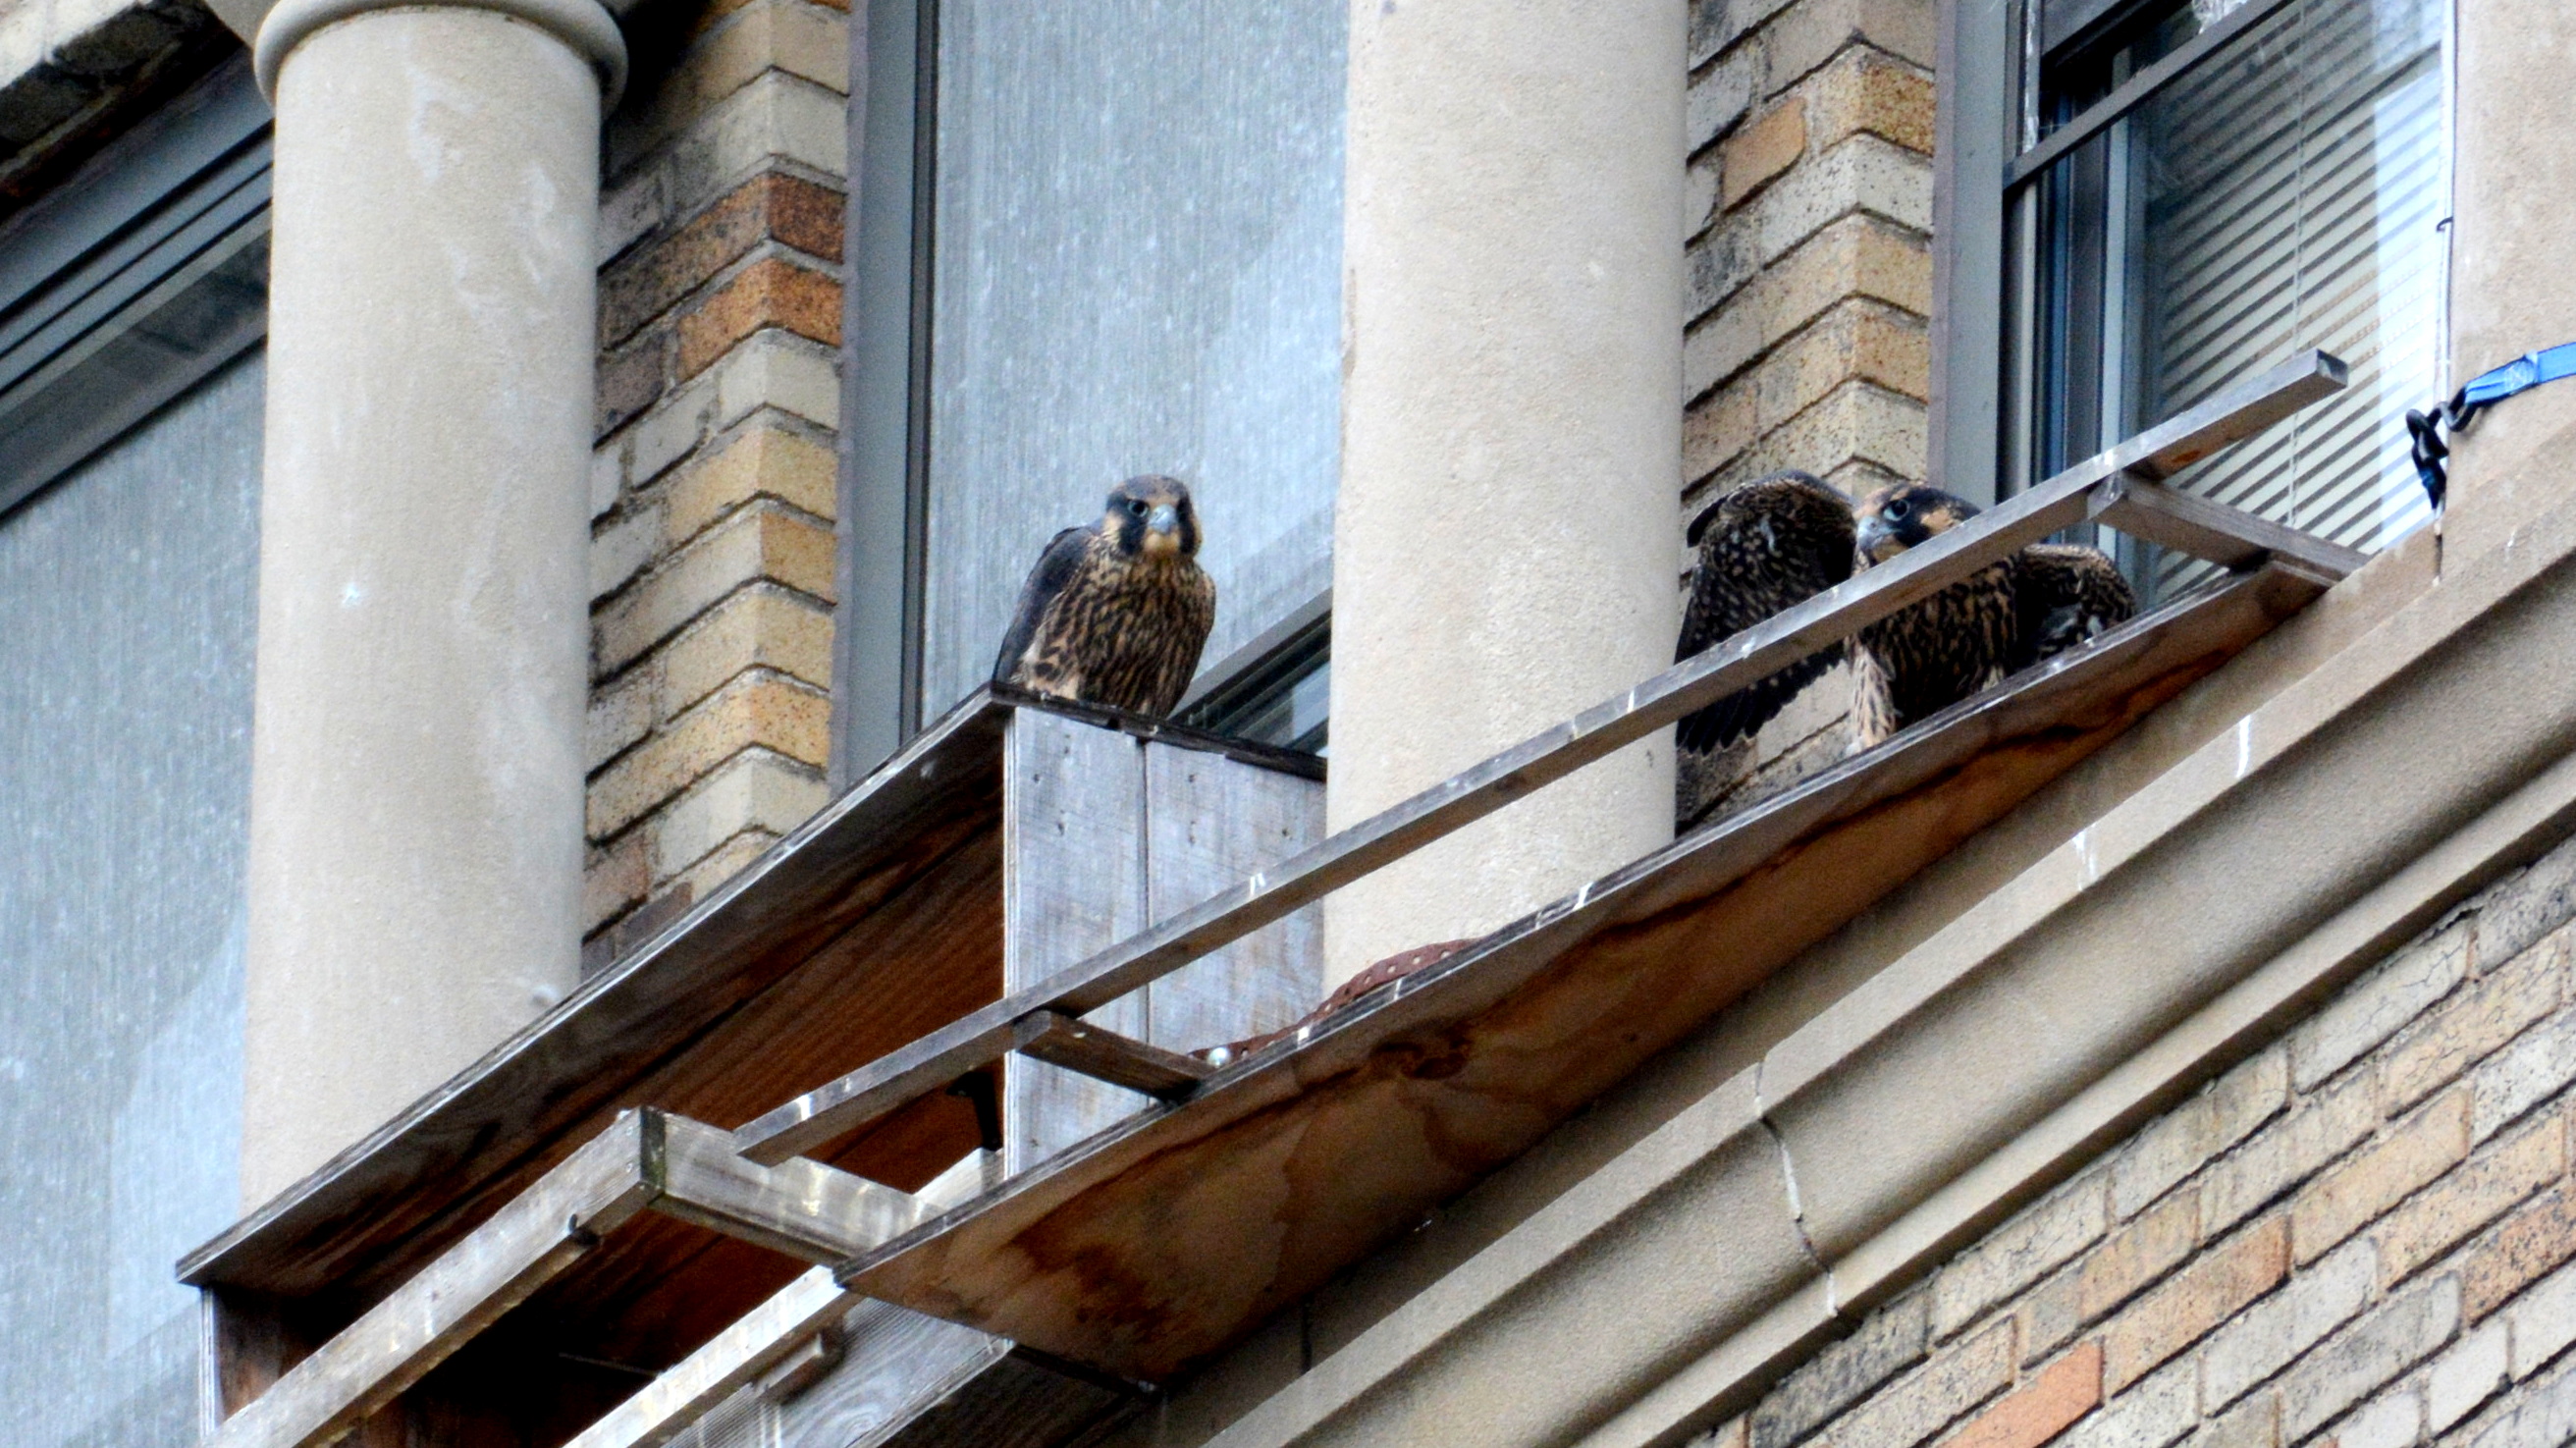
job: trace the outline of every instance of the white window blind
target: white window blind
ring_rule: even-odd
[[[2376,548],[2424,520],[2427,507],[2409,460],[2402,412],[2435,396],[2447,198],[2441,59],[2446,17],[2441,0],[2297,0],[2248,28],[2058,163],[2047,180],[2049,253],[2042,259],[2049,344],[2068,351],[2045,374],[2039,419],[2065,439],[2096,446],[2175,414],[2300,349],[2319,346],[2350,364],[2351,386],[2267,435],[2182,475],[2177,484],[2361,549]],[[2167,594],[2196,574],[2188,559],[2138,560],[2154,593]],[[2178,20],[2212,24],[2237,6],[2202,0]],[[2067,413],[2100,408],[2098,428]]]

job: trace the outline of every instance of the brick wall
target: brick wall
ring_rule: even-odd
[[[2576,996],[2569,983],[2576,903],[2576,844],[2568,844],[2387,960],[2273,1043],[2113,1149],[1785,1378],[1748,1412],[1702,1441],[1727,1448],[1917,1448],[2163,1448],[2188,1441],[2192,1448],[2397,1448],[2432,1441],[2482,1448],[2557,1448],[2576,1433],[2576,1190],[2568,1178],[2576,1098]]]
[[[593,689],[589,737],[587,931],[594,965],[649,935],[817,808],[825,800],[834,564],[835,471],[849,21],[844,9],[803,0],[701,0],[696,11],[656,17],[679,42],[644,72],[608,129],[600,282],[601,369],[592,503]]]
[[[1738,483],[1782,467],[1804,468],[1854,495],[1894,480],[1924,477],[1927,437],[1935,10],[1932,0],[1698,0],[1692,16],[1685,356],[1684,518]],[[1690,761],[1692,799],[1754,798],[1840,758],[1847,688],[1836,674],[1773,722],[1751,748],[1721,761]]]

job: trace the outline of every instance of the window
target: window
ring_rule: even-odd
[[[1288,737],[1323,659],[1316,631],[1281,628],[1326,595],[1337,472],[1344,8],[1333,0],[1245,8],[1218,0],[1122,0],[1095,6],[1031,6],[1007,0],[925,0],[870,8],[865,114],[853,116],[856,186],[845,465],[841,752],[862,770],[986,680],[1023,576],[1056,529],[1095,520],[1109,487],[1134,473],[1167,472],[1191,484],[1206,531],[1201,560],[1219,584],[1219,619],[1202,660],[1202,721]],[[1259,674],[1267,691],[1222,688]]]
[[[2438,395],[2448,181],[2443,59],[2449,24],[2445,0],[2029,0],[2017,75],[1963,77],[1958,125],[1980,100],[1999,109],[2005,144],[1990,272],[1966,252],[1954,257],[1953,288],[2000,276],[1999,342],[1997,491],[2015,492],[2306,347],[2323,347],[2351,365],[2351,386],[2263,438],[2179,476],[2176,484],[2359,548],[2375,548],[2424,521],[2427,508],[2409,461],[2402,413]],[[2164,561],[2123,540],[2123,561],[2153,597],[2193,577],[2186,560]],[[1978,389],[1963,344],[1975,327],[1952,329],[1951,375]],[[1966,234],[1979,231],[1973,174],[1956,173]]]
[[[0,1310],[0,1442],[32,1448],[175,1448],[201,1439],[200,1307],[171,1274],[175,1258],[231,1222],[238,1208],[244,911],[259,493],[267,111],[236,62],[0,231],[0,604],[0,1056],[0,1131],[13,1165],[0,1179]]]

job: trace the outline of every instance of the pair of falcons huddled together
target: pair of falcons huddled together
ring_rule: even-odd
[[[1827,649],[1719,700],[1681,721],[1677,743],[1687,754],[1726,749],[1750,738],[1798,692],[1850,653],[1854,751],[2130,618],[2135,597],[2111,560],[2092,548],[2034,543]],[[1202,535],[1189,491],[1177,479],[1144,475],[1113,489],[1101,522],[1057,534],[1026,581],[993,678],[1036,694],[1164,716],[1181,701],[1215,617],[1216,586],[1196,561]],[[1946,492],[1911,483],[1878,489],[1857,504],[1805,472],[1783,471],[1741,485],[1702,510],[1687,530],[1698,557],[1675,659],[1686,659],[1972,517],[1978,508]]]

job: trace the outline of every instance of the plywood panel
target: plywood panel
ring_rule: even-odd
[[[1316,781],[1201,752],[1151,742],[1144,746],[1148,861],[1148,917],[1161,921],[1314,844],[1324,837],[1323,785]],[[1322,996],[1320,906],[1310,906],[1148,986],[1151,1043],[1184,1053],[1281,1029],[1313,1008]]]
[[[1004,746],[1004,990],[1028,987],[1145,927],[1146,891],[1143,745],[1127,735],[1033,708],[1015,713]],[[1146,1106],[1145,1097],[1062,1068],[1013,1055],[1004,1065],[1003,1110],[1006,1170],[1016,1172]],[[1121,1034],[1142,1037],[1149,1030],[1146,993],[1140,991],[1090,1012],[1089,1021]]]

